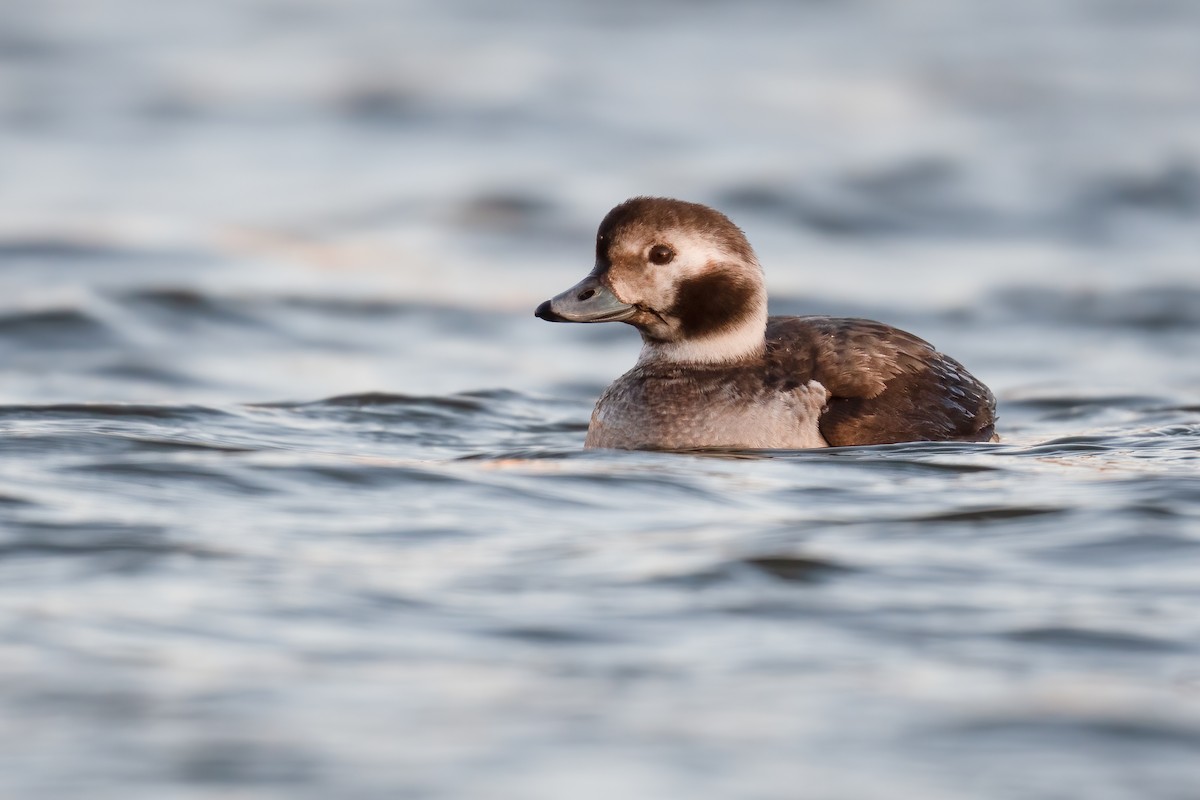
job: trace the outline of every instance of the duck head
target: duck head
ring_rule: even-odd
[[[743,232],[724,215],[706,206],[672,199],[638,197],[612,208],[600,224],[596,239],[596,261],[592,272],[576,285],[538,306],[535,316],[553,322],[625,322],[639,329],[644,345],[640,360],[703,363],[724,363],[760,354],[765,346],[766,296],[761,267]]]

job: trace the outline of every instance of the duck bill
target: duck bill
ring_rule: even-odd
[[[539,305],[535,312],[535,316],[547,321],[560,322],[594,323],[625,320],[637,313],[637,308],[618,299],[613,292],[594,275],[590,275],[576,285]]]

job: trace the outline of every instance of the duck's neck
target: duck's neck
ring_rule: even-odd
[[[644,338],[644,343],[638,360],[639,364],[666,363],[714,365],[729,364],[761,358],[765,350],[765,336],[767,316],[765,297],[761,302],[756,302],[753,310],[739,319],[736,325],[699,337],[692,337],[675,341],[657,341]]]

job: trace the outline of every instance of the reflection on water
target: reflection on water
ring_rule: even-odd
[[[187,7],[121,0],[92,10],[51,3],[0,6],[0,743],[0,795],[7,797],[513,797],[1190,798],[1200,781],[1200,672],[1197,668],[1200,536],[1200,238],[1200,18],[1192,4],[874,3],[435,4],[214,2]],[[588,269],[594,225],[613,203],[643,192],[716,203],[744,226],[766,264],[774,311],[878,317],[912,330],[960,359],[999,394],[1001,444],[910,444],[800,452],[613,453],[580,450],[594,397],[636,357],[629,328],[548,326],[531,317],[535,304]]]

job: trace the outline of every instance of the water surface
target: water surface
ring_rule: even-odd
[[[549,4],[216,2],[185,8],[125,0],[97,11],[50,3],[0,7],[0,757],[3,797],[498,798],[1190,798],[1200,784],[1200,157],[1200,21],[1191,3],[1011,3],[987,11],[949,3]],[[637,337],[628,327],[544,325],[531,309],[588,272],[594,226],[611,204],[642,192],[713,202],[743,224],[766,266],[774,313],[835,313],[881,318],[927,338],[965,363],[1000,396],[1000,444],[911,444],[804,452],[667,454],[581,451],[594,397],[636,358]]]

